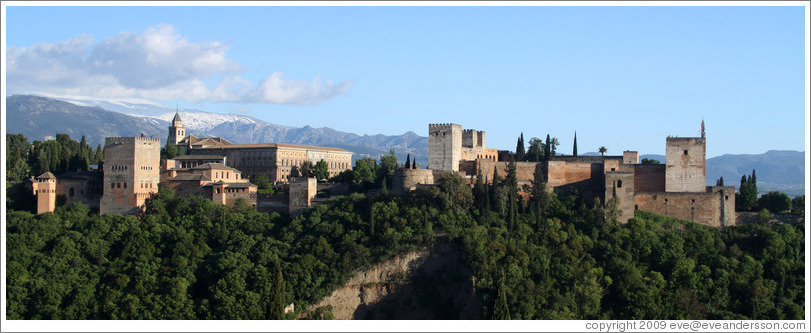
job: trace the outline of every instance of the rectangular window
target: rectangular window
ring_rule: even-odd
[[[688,150],[684,150],[683,153],[684,155],[688,155]]]

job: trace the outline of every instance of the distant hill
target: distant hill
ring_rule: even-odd
[[[792,196],[803,195],[805,191],[805,185],[804,152],[771,150],[762,154],[727,154],[707,159],[706,181],[708,185],[715,185],[717,180],[723,176],[725,185],[739,187],[741,175],[751,175],[753,168],[756,172],[759,192],[763,194],[771,191],[782,191]],[[665,164],[665,155],[640,155],[640,162],[643,158],[654,159]]]
[[[751,174],[753,169],[756,170],[759,192],[764,193],[774,190],[785,192],[791,196],[802,195],[805,191],[805,153],[796,151],[770,150],[763,154],[752,155],[748,154],[729,154],[707,159],[707,182],[713,184],[723,175],[725,185],[739,187],[741,176]]]
[[[9,96],[7,100],[7,131],[12,134],[21,133],[31,140],[43,140],[59,133],[66,133],[78,140],[83,134],[93,147],[109,136],[137,136],[142,132],[149,136],[160,138],[164,144],[168,134],[168,125],[175,113],[175,109],[153,105],[86,101],[73,101],[69,102],[37,96]],[[188,133],[200,137],[213,136],[222,137],[234,143],[282,143],[327,146],[345,149],[354,153],[353,159],[373,157],[389,153],[390,148],[394,148],[399,160],[404,163],[407,154],[416,159],[421,167],[427,166],[428,154],[428,139],[410,131],[400,136],[372,135],[360,135],[348,133],[325,127],[317,128],[307,126],[299,128],[273,124],[245,115],[211,113],[197,110],[181,110],[180,114]],[[112,111],[96,106],[97,104],[116,109]],[[71,103],[80,103],[86,106],[75,105]]]
[[[133,117],[96,107],[78,106],[67,102],[36,96],[11,96],[6,99],[6,132],[12,134],[22,133],[30,140],[44,140],[55,137],[57,133],[65,133],[78,141],[84,134],[88,143],[93,147],[103,143],[105,137],[120,136],[137,136],[143,133],[147,136],[161,138],[165,142],[168,133],[165,124],[152,119]]]

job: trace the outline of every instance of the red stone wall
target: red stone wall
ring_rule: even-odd
[[[665,164],[649,165],[636,164],[638,165],[634,165],[634,175],[635,192],[665,192]]]

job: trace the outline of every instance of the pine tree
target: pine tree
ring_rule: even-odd
[[[573,152],[573,156],[578,156],[577,143],[576,131],[574,135]]]
[[[518,139],[516,148],[515,159],[518,161],[524,161],[526,156],[524,139],[523,134],[522,132],[520,136]]]

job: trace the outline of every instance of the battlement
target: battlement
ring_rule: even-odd
[[[143,137],[105,137],[105,144],[116,143],[120,143],[141,142],[159,142],[160,140],[159,138]]]
[[[694,141],[697,143],[704,143],[706,139],[705,137],[683,137],[669,136],[666,138],[666,142],[685,142]]]
[[[451,123],[436,123],[434,124],[429,124],[429,131],[437,130],[442,129],[448,129],[453,127],[454,126],[462,126],[457,124]]]

